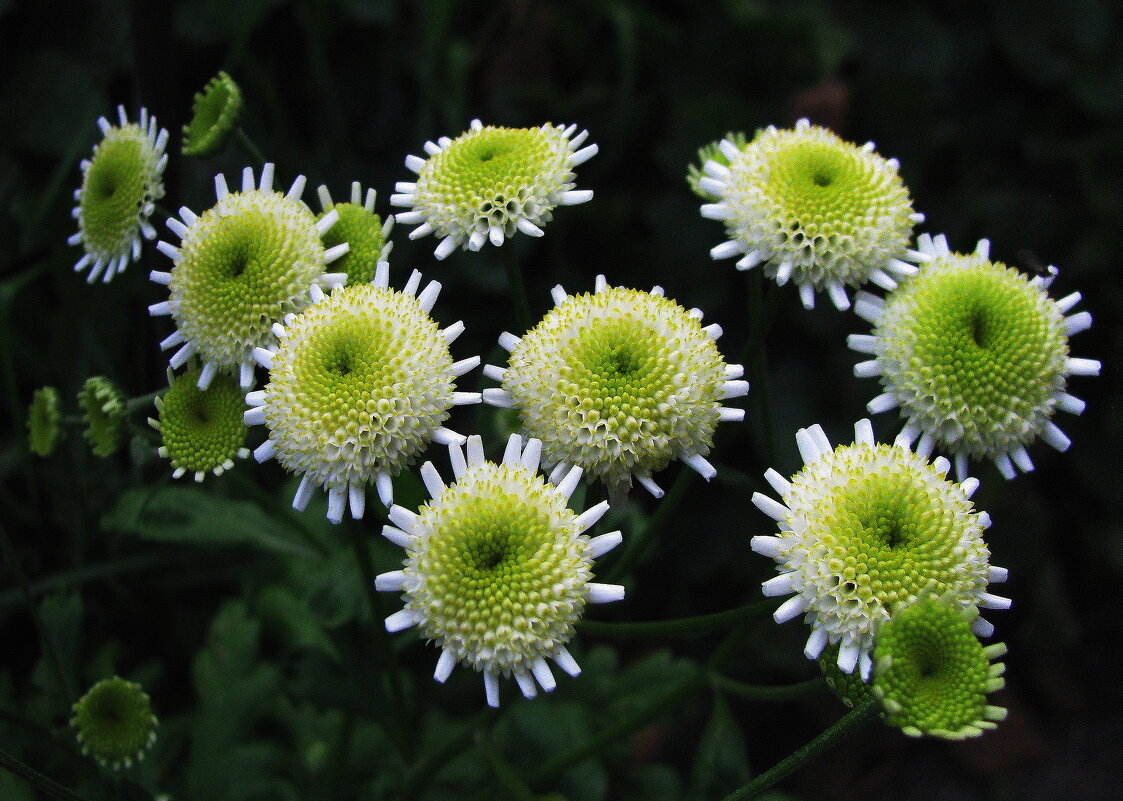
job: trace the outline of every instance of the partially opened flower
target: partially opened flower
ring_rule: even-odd
[[[744,419],[744,409],[723,407],[722,401],[748,393],[741,366],[725,364],[714,341],[722,334],[719,325],[702,326],[700,310],[686,310],[656,287],[650,292],[607,286],[603,276],[598,276],[594,292],[570,296],[558,285],[552,292],[556,306],[522,338],[504,332],[499,343],[510,352],[508,367],[485,366],[484,374],[502,382],[502,388],[484,390],[484,402],[519,410],[523,434],[543,441],[543,462],[562,471],[578,464],[589,478],[600,480],[615,494],[629,491],[633,478],[659,498],[663,493],[651,476],[678,458],[709,480],[717,472],[706,459],[718,422]]]
[[[42,457],[51,456],[63,432],[61,428],[61,400],[57,389],[51,386],[45,386],[35,391],[28,412],[27,422],[29,447],[32,452]]]
[[[593,582],[592,561],[621,542],[619,530],[588,539],[584,534],[609,508],[604,501],[578,515],[566,505],[580,478],[582,469],[574,467],[554,483],[538,474],[541,442],[511,435],[501,465],[485,460],[480,436],[467,438],[467,456],[456,443],[449,448],[455,482],[446,486],[431,462],[424,463],[420,472],[431,497],[416,513],[394,505],[382,534],[406,550],[405,568],[378,575],[377,590],[400,593],[405,607],[385,620],[391,633],[416,625],[421,636],[443,649],[433,677],[444,683],[458,662],[482,672],[488,705],[499,706],[498,677],[513,675],[525,697],[535,697],[538,686],[549,692],[556,686],[547,658],[575,677],[581,670],[566,647],[587,604],[622,600],[624,587]]]
[[[891,290],[902,277],[916,272],[914,261],[924,260],[924,255],[908,248],[914,224],[923,220],[923,215],[914,212],[909,195],[898,173],[898,161],[879,157],[872,142],[860,147],[846,142],[830,131],[801,119],[794,129],[779,130],[769,125],[746,146],[729,137],[718,144],[723,158],[707,160],[697,191],[717,200],[701,206],[702,216],[725,222],[728,240],[710,250],[714,259],[738,257],[737,269],[746,270],[759,265],[781,285],[790,280],[798,286],[802,303],[811,309],[817,291],[826,291],[840,310],[850,306],[846,289],[870,282]]]
[[[416,270],[401,292],[388,287],[388,265],[380,264],[374,283],[337,288],[328,297],[313,286],[311,307],[273,327],[280,343],[273,349],[257,348],[253,355],[270,373],[265,389],[247,394],[246,424],[266,426],[269,438],[253,453],[258,462],[275,457],[287,471],[303,476],[292,506],[302,511],[317,486],[328,492],[328,519],[339,523],[348,504],[354,519],[363,517],[366,485],[373,482],[385,506],[392,505],[392,478],[411,463],[434,441],[443,444],[464,441],[462,436],[442,426],[453,405],[479,402],[480,394],[454,391],[454,379],[479,364],[479,356],[453,362],[448,345],[464,330],[461,322],[441,329],[429,314],[442,285],[432,281],[416,296],[421,277]]]
[[[734,150],[741,151],[749,145],[746,135],[741,132],[730,132],[725,135],[724,139],[712,142],[699,149],[697,154],[698,164],[692,164],[688,165],[687,182],[693,192],[701,198],[710,202],[714,202],[720,199],[718,195],[709,192],[702,188],[702,180],[706,175],[704,169],[706,163],[712,160],[725,167],[729,166],[730,160],[726,152],[733,152],[727,145],[724,151],[720,144],[725,141],[733,145]],[[706,182],[707,186],[712,186],[712,182]]]
[[[199,368],[194,367],[177,376],[168,370],[169,388],[154,400],[159,419],[149,418],[148,423],[161,434],[162,443],[158,449],[158,455],[171,461],[174,479],[189,473],[200,483],[208,473],[220,475],[234,466],[234,458],[247,458],[250,452],[245,446],[247,427],[243,421],[244,395],[233,376],[218,376],[205,391],[198,388]]]
[[[151,271],[151,280],[169,287],[169,300],[148,307],[151,315],[171,315],[178,329],[161,343],[162,350],[179,346],[168,362],[175,370],[197,353],[203,364],[197,384],[204,390],[218,373],[238,373],[241,388],[249,388],[253,382],[253,349],[273,343],[272,325],[291,313],[302,310],[309,302],[309,288],[314,285],[333,286],[345,282],[346,275],[325,272],[325,266],[348,252],[346,242],[327,249],[320,240],[339,218],[333,210],[318,220],[301,200],[306,178],[299,176],[286,194],[272,190],[273,164],[265,164],[256,187],[252,168],[244,168],[241,192],[229,192],[223,174],[215,176],[217,205],[197,216],[187,208],[180,208],[180,219],[170,218],[167,225],[182,241],[178,247],[162,241],[156,246],[174,262],[171,272]]]
[[[75,729],[83,753],[93,757],[102,764],[115,770],[132,765],[133,761],[143,759],[145,753],[155,740],[157,720],[152,711],[149,697],[139,684],[116,677],[97,682],[73,706],[74,715],[70,722]]]
[[[224,71],[219,71],[200,92],[196,93],[193,101],[191,121],[184,126],[182,150],[184,155],[201,157],[213,155],[219,151],[236,129],[244,105],[240,86]]]
[[[517,129],[484,125],[478,120],[472,120],[469,130],[453,140],[446,137],[423,145],[428,158],[408,155],[404,164],[418,176],[415,182],[399,182],[390,200],[391,205],[411,208],[395,215],[399,223],[418,225],[409,235],[412,240],[431,233],[440,239],[434,255],[442,260],[458,247],[479,251],[488,240],[498,247],[518,231],[530,236],[543,236],[542,227],[552,219],[552,212],[558,205],[573,205],[591,200],[592,190],[575,190],[573,168],[591,158],[599,150],[595,144],[581,147],[588,134],[587,130],[575,135],[576,126],[561,127],[548,123],[537,127]]]
[[[951,253],[944,237],[919,237],[920,248],[934,259],[883,300],[864,293],[857,299],[855,311],[873,324],[872,334],[849,336],[849,347],[873,357],[855,366],[858,377],[878,377],[884,391],[867,405],[872,414],[898,407],[906,423],[898,439],[909,446],[919,437],[917,451],[927,456],[936,448],[954,457],[958,476],[966,475],[968,459],[992,459],[1006,478],[1034,467],[1025,448],[1038,437],[1063,452],[1071,441],[1051,419],[1056,409],[1079,415],[1085,402],[1065,392],[1070,375],[1097,375],[1100,361],[1069,356],[1068,338],[1092,325],[1088,311],[1067,315],[1081,298],[1079,292],[1055,301],[1046,292],[1051,279],[1028,276],[989,258],[989,242],[981,239],[974,254]]]
[[[990,516],[974,510],[969,498],[979,484],[973,477],[958,484],[945,479],[951,463],[941,457],[932,463],[900,445],[876,444],[868,419],[855,424],[855,443],[833,449],[819,425],[797,431],[796,440],[805,465],[790,481],[771,468],[764,475],[781,500],[755,492],[752,503],[779,523],[779,536],[753,536],[752,550],[776,560],[780,574],[762,584],[765,596],[790,596],[773,615],[779,624],[803,615],[812,628],[804,653],[815,660],[828,644],[839,644],[837,664],[846,673],[858,667],[863,680],[869,677],[874,636],[893,608],[937,592],[960,606],[1007,609],[1011,601],[987,592],[987,584],[1006,579],[1006,569],[989,566],[989,551],[981,538]],[[985,635],[993,630],[981,617],[975,621],[975,631]]]
[[[928,597],[896,610],[877,634],[871,688],[884,707],[886,721],[911,736],[934,736],[946,739],[961,739],[979,735],[1006,717],[1006,708],[988,704],[988,694],[1003,688],[1004,664],[991,662],[1006,653],[1006,646],[1000,643],[983,647],[972,628],[978,610],[946,598]]]
[[[127,409],[126,398],[118,386],[105,376],[94,376],[87,379],[78,395],[78,400],[86,426],[84,435],[94,453],[104,458],[112,455],[118,450],[122,436],[122,428]]]
[[[375,211],[376,191],[368,188],[364,199],[360,182],[355,181],[351,187],[350,202],[334,203],[326,186],[319,186],[318,193],[323,212],[316,219],[321,219],[333,210],[338,214],[338,220],[322,237],[323,244],[329,249],[344,243],[349,246],[348,252],[335,262],[334,269],[347,275],[347,285],[369,283],[374,280],[378,263],[387,261],[393,245],[388,238],[393,226],[394,216],[388,216],[384,223]]]
[[[97,123],[104,137],[95,146],[91,157],[80,162],[83,175],[82,186],[73,194],[78,205],[72,210],[80,230],[68,239],[70,245],[81,245],[86,253],[74,265],[75,272],[89,269],[86,280],[91,283],[101,277],[106,283],[140,257],[141,237],[153,239],[156,233],[149,220],[157,202],[165,193],[162,176],[167,163],[166,146],[169,132],[157,128],[156,119],[141,108],[138,123],[130,123],[123,106],[118,106],[119,125],[115,126],[102,116]]]

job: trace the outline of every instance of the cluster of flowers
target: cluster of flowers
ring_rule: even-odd
[[[580,669],[566,647],[586,604],[620,600],[623,587],[593,582],[592,561],[622,541],[621,532],[584,535],[609,509],[608,500],[576,513],[567,504],[581,477],[602,482],[613,504],[638,483],[657,498],[663,494],[653,475],[678,459],[708,480],[717,472],[707,459],[718,422],[743,420],[744,410],[722,404],[749,392],[741,365],[725,363],[716,345],[722,328],[653,290],[615,288],[599,275],[591,293],[552,289],[553,308],[526,333],[500,335],[508,365],[484,365],[483,374],[500,385],[480,393],[457,391],[456,380],[480,364],[479,356],[454,360],[449,348],[465,327],[459,322],[441,328],[430,315],[442,286],[413,271],[400,291],[390,283],[391,219],[375,214],[376,193],[353,183],[349,203],[338,203],[320,186],[318,215],[303,202],[304,176],[275,191],[272,163],[256,174],[247,166],[237,192],[215,176],[216,204],[198,214],[184,207],[166,225],[179,241],[156,243],[172,266],[149,275],[169,292],[149,313],[171,318],[169,382],[152,421],[175,475],[221,473],[246,455],[247,425],[264,426],[266,438],[252,453],[302,478],[292,506],[303,510],[318,487],[327,493],[327,518],[363,517],[369,484],[389,511],[383,535],[406,550],[402,569],[378,575],[376,589],[400,594],[404,607],[384,621],[390,632],[414,626],[441,649],[434,676],[443,682],[458,662],[482,672],[488,704],[499,705],[498,678],[512,675],[526,698],[556,686],[547,659],[574,676]],[[873,335],[851,337],[851,347],[875,357],[856,366],[858,376],[880,376],[886,391],[870,403],[871,413],[899,406],[908,419],[894,446],[876,444],[868,420],[857,423],[854,445],[832,449],[818,425],[798,432],[797,444],[807,466],[789,481],[771,469],[765,476],[782,501],[757,494],[752,500],[780,524],[780,536],[752,538],[753,550],[777,560],[782,572],[763,587],[767,595],[792,595],[775,614],[779,622],[804,614],[812,629],[806,652],[824,664],[851,701],[866,691],[882,698],[887,719],[910,732],[966,737],[1002,716],[985,695],[1000,685],[999,647],[982,648],[974,635],[991,633],[976,609],[1009,606],[985,588],[1005,578],[981,540],[989,519],[968,501],[978,482],[965,476],[967,457],[990,456],[1006,474],[1032,467],[1024,446],[1038,436],[1063,449],[1068,442],[1050,420],[1054,408],[1078,412],[1083,404],[1063,392],[1067,375],[1096,373],[1099,363],[1068,357],[1067,337],[1091,323],[1086,312],[1063,317],[1080,296],[1053,302],[1045,293],[1052,276],[1030,280],[988,258],[985,242],[970,256],[951,254],[943,237],[910,239],[917,221],[895,163],[802,121],[792,130],[766,129],[751,142],[733,136],[708,148],[690,183],[707,200],[702,215],[724,221],[730,238],[711,253],[797,285],[805,306],[824,290],[841,310],[851,305],[846,289],[872,282],[891,292],[883,299],[860,291],[854,308],[875,325]],[[574,169],[598,152],[574,126],[486,127],[476,119],[461,136],[424,143],[425,156],[404,159],[416,179],[398,183],[390,199],[413,238],[436,236],[435,258],[524,235],[538,237],[558,207],[590,201],[592,191],[576,189]],[[120,109],[118,127],[99,120],[104,136],[84,168],[75,215],[85,253],[75,266],[107,281],[138,257],[162,183],[167,135],[143,109],[137,126]],[[235,84],[223,75],[198,96],[184,151],[213,152],[232,131],[242,101]],[[445,428],[452,406],[482,402],[518,411],[520,425],[497,464],[485,459],[482,440]],[[435,442],[448,448],[454,482],[446,484],[430,461],[419,469],[431,499],[415,512],[394,504],[393,481]],[[937,445],[955,456],[960,483],[948,481],[948,459],[927,460]],[[253,390],[259,366],[269,373],[263,389]]]
[[[780,574],[763,583],[766,596],[789,596],[773,615],[781,623],[802,615],[811,628],[804,653],[819,662],[830,683],[848,703],[877,697],[885,719],[908,733],[957,738],[976,735],[1004,717],[1005,709],[987,704],[986,694],[1002,686],[1001,644],[983,647],[975,636],[991,636],[993,627],[977,610],[1009,608],[1010,600],[987,592],[988,583],[1006,581],[1007,570],[991,565],[982,533],[991,520],[969,502],[980,482],[967,476],[969,459],[990,458],[1007,480],[1034,468],[1026,448],[1038,437],[1063,452],[1071,443],[1051,419],[1055,410],[1080,414],[1085,404],[1065,391],[1069,375],[1098,375],[1100,362],[1069,356],[1068,338],[1092,324],[1088,312],[1069,313],[1080,299],[1078,292],[1056,301],[1047,292],[1058,271],[1030,277],[989,258],[989,242],[982,239],[971,254],[952,253],[944,236],[919,235],[913,248],[911,229],[925,218],[913,210],[895,160],[879,157],[872,142],[858,147],[803,119],[791,130],[766,129],[751,139],[736,133],[700,150],[701,167],[692,167],[687,180],[704,201],[702,216],[724,222],[728,239],[711,250],[713,259],[736,257],[738,270],[759,266],[779,284],[794,281],[805,307],[813,307],[816,292],[825,291],[841,311],[852,306],[847,290],[871,283],[886,291],[883,297],[858,289],[854,311],[873,325],[872,333],[849,336],[849,347],[870,357],[854,366],[856,377],[879,377],[884,391],[867,404],[870,414],[898,408],[905,424],[892,445],[877,444],[868,419],[857,422],[853,444],[833,448],[819,425],[800,430],[795,438],[805,467],[789,480],[771,469],[764,476],[781,500],[755,492],[753,504],[779,523],[779,535],[752,537],[753,550],[776,561]],[[937,448],[954,460],[957,482],[946,478],[953,463],[943,456],[928,461]]]

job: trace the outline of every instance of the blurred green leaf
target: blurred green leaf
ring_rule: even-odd
[[[713,708],[710,719],[704,731],[695,757],[688,798],[698,801],[723,797],[746,782],[750,777],[746,741],[743,733],[733,718],[723,697],[719,694],[714,697]]]
[[[258,593],[254,603],[254,611],[268,630],[276,633],[277,637],[291,649],[309,648],[318,649],[338,662],[340,657],[338,650],[328,635],[320,618],[287,587],[276,584],[269,584]]]

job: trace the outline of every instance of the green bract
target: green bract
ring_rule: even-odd
[[[868,419],[855,425],[855,444],[832,448],[819,425],[797,432],[797,443],[806,466],[788,481],[771,469],[764,475],[780,497],[780,502],[754,492],[753,503],[779,523],[780,535],[752,537],[752,549],[776,560],[780,575],[763,583],[766,596],[792,595],[774,614],[778,623],[805,613],[812,628],[805,654],[816,659],[828,643],[839,643],[838,666],[846,673],[859,666],[862,677],[868,678],[875,633],[896,605],[910,603],[935,591],[964,606],[1009,607],[1009,600],[986,593],[988,582],[1005,580],[1006,570],[989,566],[989,552],[981,537],[990,517],[974,510],[969,498],[979,482],[971,478],[959,485],[944,478],[951,464],[942,458],[933,463],[901,446],[875,443]]]
[[[42,457],[51,456],[62,434],[60,425],[61,417],[61,403],[59,393],[54,387],[46,386],[35,391],[29,408],[27,421],[29,446],[32,452]]]
[[[622,599],[623,587],[592,583],[591,561],[621,541],[619,531],[590,540],[582,535],[609,507],[604,501],[579,516],[566,506],[582,472],[575,467],[556,485],[546,482],[537,472],[542,443],[512,435],[500,465],[485,461],[479,436],[469,437],[467,458],[456,444],[451,449],[456,482],[446,487],[430,462],[421,471],[432,498],[416,514],[394,505],[384,535],[407,550],[404,569],[380,575],[375,584],[380,591],[401,591],[405,607],[385,621],[390,632],[417,625],[421,635],[443,649],[435,677],[443,682],[458,661],[484,673],[489,705],[498,706],[497,677],[514,675],[527,698],[536,695],[535,679],[544,690],[553,690],[554,681],[545,660],[550,658],[573,676],[580,670],[565,647],[586,604]]]
[[[688,312],[657,288],[651,292],[608,287],[600,277],[595,292],[568,297],[559,286],[553,291],[557,306],[520,339],[505,333],[499,343],[511,351],[507,369],[488,366],[484,373],[503,382],[501,390],[484,390],[485,402],[519,409],[523,434],[542,440],[545,463],[582,466],[587,476],[604,482],[615,493],[627,492],[634,477],[658,496],[662,494],[650,476],[675,459],[681,459],[709,479],[715,472],[704,457],[711,450],[714,431],[721,420],[742,420],[744,410],[723,408],[720,401],[747,393],[748,383],[736,379],[743,373],[739,365],[725,365],[714,341],[722,331],[716,324],[703,328],[698,310]]]
[[[77,738],[84,754],[92,756],[102,764],[114,769],[130,766],[134,760],[140,760],[156,738],[157,719],[152,712],[149,697],[139,684],[117,677],[96,682],[73,706],[74,715],[70,722],[77,730]]]
[[[591,190],[574,190],[574,168],[597,153],[596,144],[578,150],[588,131],[573,136],[577,126],[559,127],[548,123],[535,128],[515,129],[483,125],[479,120],[473,120],[469,130],[453,140],[446,138],[424,144],[428,159],[408,155],[405,165],[418,174],[416,182],[398,182],[390,205],[411,207],[410,211],[396,214],[397,222],[419,225],[409,236],[413,239],[431,233],[441,239],[434,253],[441,260],[460,245],[478,251],[489,239],[496,247],[517,231],[533,236],[542,236],[542,226],[551,220],[554,207],[585,202],[593,197]]]
[[[850,306],[845,287],[856,287],[870,281],[891,289],[899,278],[917,271],[906,259],[922,258],[908,247],[913,225],[924,218],[913,211],[909,195],[898,173],[898,162],[875,154],[872,143],[859,147],[844,141],[830,131],[800,119],[794,130],[778,130],[772,126],[758,133],[747,146],[730,137],[717,144],[723,157],[704,162],[704,175],[698,179],[698,192],[718,200],[702,206],[703,216],[724,221],[729,240],[711,250],[714,259],[738,256],[737,269],[746,270],[763,263],[766,274],[784,285],[789,279],[798,285],[804,306],[813,307],[815,291],[827,291],[838,309]]]
[[[258,350],[258,356],[270,370],[267,387],[246,397],[253,409],[245,413],[246,423],[266,425],[269,441],[255,454],[259,461],[273,456],[290,472],[304,476],[293,506],[303,508],[315,487],[322,486],[329,492],[329,518],[338,523],[348,497],[354,517],[362,517],[364,486],[375,481],[386,505],[392,502],[390,478],[412,462],[434,439],[446,444],[463,438],[442,427],[453,404],[478,402],[479,394],[454,392],[454,379],[479,363],[478,356],[453,363],[448,344],[459,330],[456,325],[442,331],[429,314],[441,285],[433,282],[415,298],[419,274],[400,292],[386,286],[388,270],[384,265],[374,283],[339,288],[278,328],[279,342],[276,351]]]
[[[202,481],[207,473],[218,475],[233,467],[235,457],[246,458],[250,453],[244,446],[247,430],[243,420],[244,394],[231,376],[219,376],[205,391],[198,388],[199,368],[193,368],[178,376],[169,375],[169,388],[154,402],[160,415],[158,420],[149,419],[149,423],[161,433],[162,443],[157,453],[171,462],[175,479],[191,472],[196,481]]]
[[[869,403],[871,413],[898,407],[907,424],[900,437],[909,443],[921,436],[918,452],[930,453],[934,447],[956,457],[958,473],[964,474],[968,457],[993,459],[1007,478],[1014,476],[1014,463],[1024,470],[1033,469],[1025,447],[1039,436],[1063,451],[1070,442],[1050,420],[1055,408],[1080,413],[1084,403],[1064,392],[1068,374],[1098,374],[1099,361],[1069,358],[1068,337],[1092,323],[1087,312],[1065,317],[1063,313],[1079,300],[1078,294],[1059,302],[1049,298],[1044,284],[989,258],[985,239],[974,254],[964,255],[948,252],[945,239],[921,237],[921,248],[935,259],[883,300],[865,294],[858,299],[857,311],[873,323],[872,336],[851,336],[850,347],[875,356],[854,368],[858,376],[879,376],[885,393]]]
[[[1003,664],[990,662],[1007,652],[1003,643],[984,647],[971,629],[977,611],[948,599],[927,598],[896,611],[879,632],[874,653],[873,692],[882,702],[887,722],[912,736],[930,735],[950,739],[960,739],[978,735],[1006,717],[1006,709],[987,704],[987,694],[1003,687]]]
[[[82,161],[83,183],[73,196],[77,202],[72,214],[78,221],[79,231],[68,239],[71,245],[81,244],[85,253],[73,267],[77,272],[89,268],[87,280],[92,283],[100,276],[107,282],[140,256],[141,236],[150,239],[155,238],[155,230],[148,221],[155,208],[154,203],[165,194],[161,176],[168,160],[165,151],[168,135],[144,109],[140,110],[139,123],[129,123],[123,106],[118,106],[119,126],[113,126],[103,117],[97,121],[104,137],[95,147],[90,159]]]
[[[326,186],[321,186],[318,191],[323,211],[316,219],[321,219],[333,209],[338,213],[338,220],[322,237],[324,247],[329,248],[345,243],[349,246],[349,251],[336,262],[335,269],[347,275],[346,285],[369,283],[374,280],[378,264],[387,260],[393,245],[388,239],[395,218],[389,216],[384,223],[374,211],[376,192],[368,188],[364,202],[360,182],[352,182],[350,203],[334,203]]]
[[[121,437],[121,427],[127,410],[125,397],[119,388],[112,381],[102,376],[95,376],[87,379],[78,395],[78,402],[83,412],[86,425],[84,434],[95,454],[102,457],[108,457],[118,450]]]
[[[324,266],[347,252],[346,243],[326,250],[320,238],[339,217],[331,212],[318,222],[300,198],[305,183],[301,175],[286,195],[272,190],[273,164],[266,164],[256,188],[252,168],[244,169],[241,192],[228,192],[224,176],[216,176],[217,205],[198,216],[181,208],[182,221],[172,219],[168,226],[183,240],[178,248],[162,241],[158,247],[175,262],[171,272],[152,272],[152,280],[169,286],[170,300],[148,307],[152,315],[171,314],[178,330],[162,342],[162,348],[181,346],[169,361],[175,370],[197,352],[203,363],[198,385],[205,389],[216,374],[238,371],[243,389],[253,384],[252,349],[275,341],[271,326],[308,305],[308,291],[313,284],[338,285],[346,276],[324,272]]]
[[[243,100],[240,88],[226,72],[221,71],[211,79],[201,92],[195,94],[192,110],[192,119],[184,126],[182,152],[186,156],[207,157],[218,152],[234,131],[243,108]]]

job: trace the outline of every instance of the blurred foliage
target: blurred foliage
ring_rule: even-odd
[[[823,696],[773,705],[724,696],[699,678],[719,639],[603,642],[579,633],[573,647],[585,673],[530,703],[506,686],[500,715],[485,712],[478,674],[461,669],[443,686],[429,679],[437,655],[411,635],[386,638],[351,549],[367,548],[377,571],[393,569],[401,553],[375,536],[381,522],[374,504],[364,522],[329,527],[319,498],[300,516],[287,508],[294,486],[275,464],[243,464],[200,488],[171,483],[138,408],[131,419],[132,447],[101,461],[74,435],[44,460],[26,444],[26,410],[35,389],[48,383],[72,399],[88,375],[104,374],[135,398],[164,386],[166,321],[149,318],[145,306],[165,297],[145,277],[167,261],[148,244],[140,261],[109,285],[89,286],[73,272],[71,197],[103,113],[145,105],[171,133],[167,206],[209,207],[215,172],[234,176],[250,158],[234,145],[206,160],[177,157],[193,95],[221,68],[236,78],[246,95],[242,124],[286,184],[298,173],[344,197],[353,179],[379,190],[378,213],[424,140],[462,132],[472,117],[507,126],[577,122],[601,149],[580,171],[579,185],[596,191],[592,203],[559,211],[542,240],[515,239],[533,309],[545,312],[553,284],[585,292],[601,272],[615,285],[660,286],[722,325],[725,357],[737,362],[757,321],[746,314],[757,277],[708,258],[721,227],[701,217],[685,176],[700,147],[726,134],[807,117],[897,159],[928,232],[945,232],[958,250],[988,236],[995,257],[1027,269],[1058,264],[1057,295],[1081,290],[1097,324],[1075,340],[1075,354],[1103,360],[1104,376],[1073,382],[1088,412],[1060,422],[1075,444],[1067,455],[1033,448],[1037,471],[1006,484],[989,464],[977,467],[995,563],[1010,567],[1013,610],[992,617],[1008,646],[1010,720],[983,740],[952,746],[875,730],[810,764],[767,798],[1112,798],[1120,782],[1123,694],[1117,675],[1122,610],[1108,599],[1123,580],[1123,522],[1116,510],[1121,423],[1119,381],[1123,183],[1123,10],[1106,0],[834,3],[823,0],[722,0],[712,3],[608,1],[196,0],[175,3],[0,1],[0,376],[0,524],[6,545],[0,595],[5,657],[0,664],[0,747],[88,798],[261,799],[496,798],[487,746],[543,799],[718,799],[814,736],[844,712],[841,703]],[[608,620],[656,620],[718,611],[756,600],[772,565],[749,550],[748,539],[773,525],[748,502],[766,467],[796,468],[795,429],[819,421],[835,441],[861,416],[871,387],[854,379],[845,335],[866,330],[859,320],[828,307],[803,312],[791,286],[762,292],[778,311],[753,375],[746,422],[718,431],[713,484],[688,476],[688,493],[625,577],[629,599],[595,615]],[[465,319],[456,357],[494,352],[497,334],[511,326],[503,267],[494,248],[433,261],[431,240],[411,241],[398,229],[390,269],[398,286],[414,266],[446,286],[434,313],[442,325]],[[153,752],[119,781],[79,754],[66,725],[70,705],[91,682],[116,673],[145,685],[161,723]],[[721,672],[740,681],[783,684],[812,677],[798,623],[778,628],[768,619],[745,625]],[[495,409],[456,410],[453,427],[482,433],[494,449],[507,422]],[[619,519],[626,541],[660,506],[638,494]],[[585,754],[572,750],[624,719],[636,725]],[[20,779],[0,770],[0,799],[36,797]],[[421,483],[403,475],[398,502],[415,508]],[[398,684],[373,665],[400,663]],[[873,421],[882,438],[896,430],[888,418]]]

